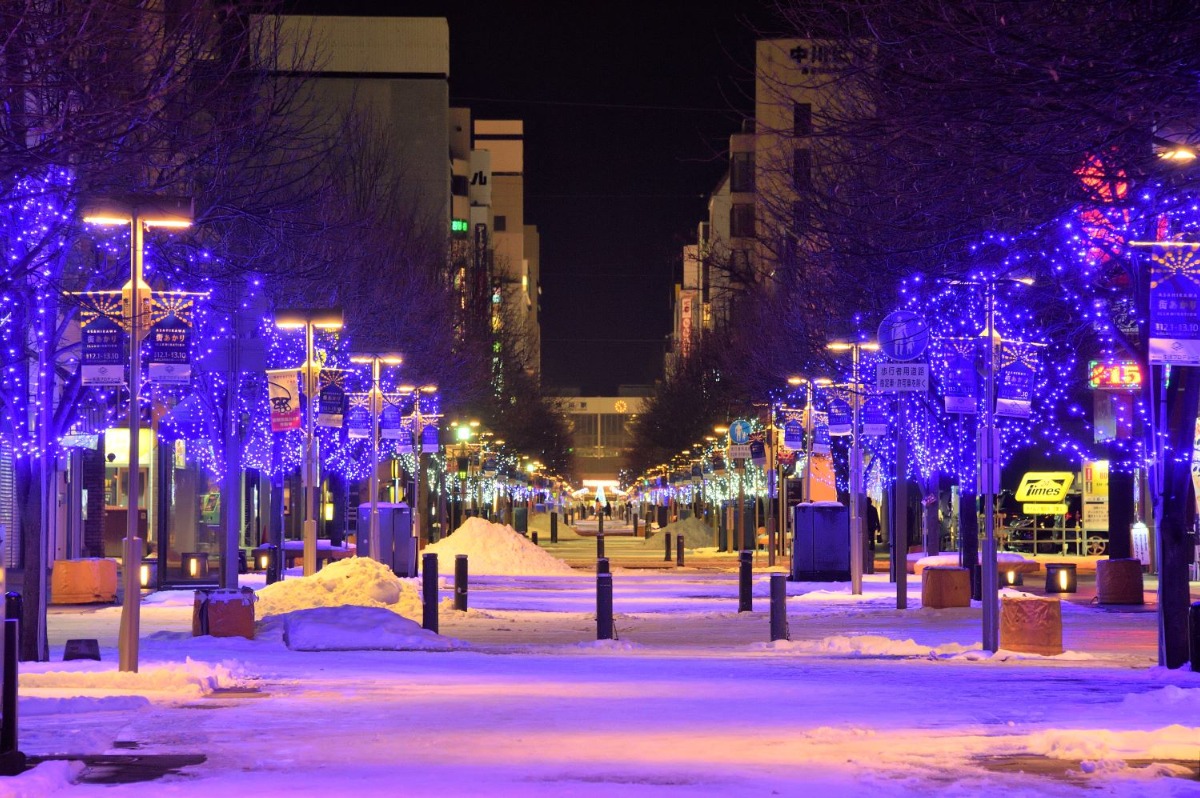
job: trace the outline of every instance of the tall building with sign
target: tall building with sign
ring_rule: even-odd
[[[616,486],[619,472],[633,448],[632,424],[643,409],[645,398],[638,396],[599,397],[573,397],[555,398],[555,407],[566,418],[571,436],[576,473],[581,484],[591,487]]]

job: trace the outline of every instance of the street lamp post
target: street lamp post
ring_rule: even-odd
[[[369,555],[378,562],[385,562],[382,558],[378,506],[379,481],[378,477],[379,459],[379,417],[382,394],[380,383],[381,379],[381,370],[383,365],[399,365],[402,361],[401,355],[392,354],[361,354],[351,356],[351,362],[356,363],[369,364],[371,368],[371,386],[370,390],[371,412],[371,467],[369,488],[370,494],[370,510],[368,540]]]
[[[874,351],[879,348],[878,344],[866,342],[836,342],[827,345],[832,351],[850,351],[852,355],[851,389],[852,401],[852,418],[849,484],[850,491],[850,527],[851,531],[850,548],[852,595],[861,595],[864,565],[865,539],[862,508],[863,494],[863,481],[859,425],[861,406],[861,387],[859,370],[862,350]]]
[[[310,309],[277,310],[275,314],[275,324],[278,329],[303,329],[305,333],[304,393],[306,397],[304,449],[302,465],[303,507],[302,545],[303,549],[303,575],[309,576],[317,572],[317,527],[320,510],[319,498],[320,492],[319,461],[314,428],[314,410],[318,392],[314,345],[315,329],[338,330],[343,326],[343,315],[340,308]]]
[[[412,504],[413,536],[420,546],[422,539],[422,524],[423,520],[421,502],[422,480],[421,476],[423,447],[422,442],[423,425],[420,403],[422,393],[431,394],[436,393],[437,385],[427,384],[419,387],[411,385],[401,385],[398,389],[400,393],[410,394],[413,399],[413,418],[414,484],[414,494]]]
[[[149,325],[149,314],[141,306],[150,303],[151,292],[143,277],[143,244],[145,227],[159,227],[181,229],[191,226],[194,217],[193,200],[177,198],[132,197],[121,199],[98,201],[83,207],[83,220],[87,223],[101,225],[129,225],[131,232],[131,257],[130,282],[126,287],[129,297],[129,392],[130,396],[127,510],[127,527],[123,547],[123,568],[124,594],[118,642],[120,671],[138,671],[138,652],[140,628],[140,595],[139,568],[142,555],[138,505],[140,501],[140,351],[144,330]],[[44,588],[40,595],[45,598]]]

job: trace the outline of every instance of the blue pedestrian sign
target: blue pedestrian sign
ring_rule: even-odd
[[[930,335],[929,326],[923,317],[913,311],[901,310],[887,315],[880,325],[878,332],[879,344],[885,355],[894,360],[910,360],[923,354],[928,347]]]
[[[752,429],[750,422],[741,418],[731,423],[729,427],[730,443],[737,445],[745,444],[749,442]]]

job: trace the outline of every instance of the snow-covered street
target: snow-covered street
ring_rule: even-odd
[[[1200,674],[1155,668],[1155,613],[1143,608],[1120,610],[1063,603],[1064,655],[1053,657],[981,652],[979,609],[922,610],[919,579],[910,578],[910,610],[897,611],[886,573],[866,577],[864,596],[851,596],[848,584],[788,583],[790,641],[768,643],[767,574],[755,575],[755,613],[737,613],[737,576],[730,559],[725,570],[614,568],[617,641],[595,641],[593,574],[475,575],[466,614],[453,611],[451,581],[443,578],[440,638],[403,619],[412,613],[416,581],[403,581],[392,600],[365,607],[285,612],[260,623],[257,640],[191,636],[191,593],[153,593],[144,604],[140,674],[117,674],[115,644],[119,607],[57,609],[51,617],[52,663],[26,664],[21,679],[21,749],[27,754],[200,754],[207,760],[151,783],[101,784],[78,762],[48,761],[20,777],[0,781],[0,795],[337,795],[913,795],[1066,795],[1099,789],[1104,795],[1200,796]],[[372,646],[404,650],[300,651],[314,638],[335,649],[364,624],[377,630]],[[80,636],[100,639],[103,661],[60,663],[63,642]],[[636,562],[641,540],[613,538],[606,543],[614,562]],[[307,580],[290,579],[293,606],[300,607]],[[344,570],[347,589],[366,572],[349,560]],[[378,577],[367,589],[383,595]]]

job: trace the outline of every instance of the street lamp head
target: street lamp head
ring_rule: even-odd
[[[437,392],[438,386],[431,384],[427,384],[421,386],[419,390],[424,393],[431,394]]]
[[[341,308],[295,308],[293,309],[279,309],[275,311],[274,316],[275,326],[280,329],[302,329],[309,325],[317,329],[335,330],[343,328],[343,314]]]
[[[829,386],[833,384],[833,379],[826,377],[820,377],[822,378],[817,378],[811,381],[811,385],[812,384],[818,387],[825,387]]]
[[[194,203],[191,198],[150,196],[125,196],[89,199],[82,202],[80,206],[81,217],[85,223],[100,225],[129,225],[136,218],[146,227],[186,228],[191,226],[194,220]]]
[[[791,376],[787,378],[787,384],[793,386],[798,386],[806,382],[806,378],[799,376]]]
[[[714,427],[714,432],[718,435],[725,435],[728,431],[728,427],[724,425],[718,425]]]

